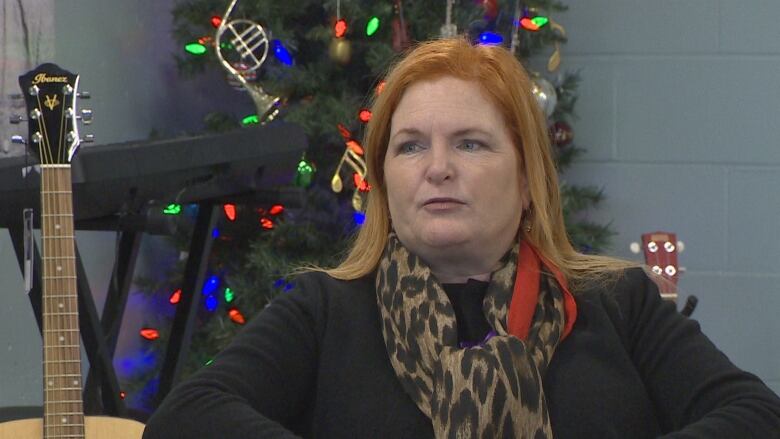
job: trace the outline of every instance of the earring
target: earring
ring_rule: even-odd
[[[524,230],[526,233],[530,233],[532,228],[530,224],[526,223],[524,226]]]

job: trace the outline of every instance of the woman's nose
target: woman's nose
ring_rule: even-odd
[[[432,183],[440,183],[453,177],[453,170],[451,152],[444,142],[434,142],[429,149],[426,171],[426,180]]]

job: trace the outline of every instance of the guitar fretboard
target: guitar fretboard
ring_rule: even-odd
[[[43,165],[41,195],[42,229],[41,233],[43,269],[43,332],[44,406],[44,439],[84,438],[84,421],[82,401],[82,380],[80,360],[80,347],[72,206],[70,165]]]

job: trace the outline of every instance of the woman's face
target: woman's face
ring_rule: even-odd
[[[520,223],[523,209],[527,204],[525,181],[518,168],[518,153],[505,126],[502,114],[482,91],[477,83],[450,77],[414,83],[404,93],[392,117],[389,141],[384,163],[385,180],[392,225],[402,243],[411,251],[424,258],[451,258],[495,255],[499,258],[513,245]]]

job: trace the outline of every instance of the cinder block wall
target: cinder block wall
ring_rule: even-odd
[[[607,200],[591,217],[611,224],[617,233],[611,254],[641,260],[628,249],[645,232],[660,230],[676,232],[687,248],[678,258],[687,269],[680,282],[683,298],[692,293],[701,300],[693,316],[701,323],[704,331],[737,365],[760,376],[774,391],[780,391],[780,319],[780,174],[780,29],[775,22],[780,13],[780,2],[769,0],[691,0],[687,1],[593,0],[586,2],[570,2],[570,10],[557,18],[566,26],[571,41],[564,48],[564,67],[582,70],[581,98],[576,108],[580,118],[574,126],[576,142],[588,150],[585,158],[563,177],[567,182],[603,186]]]

